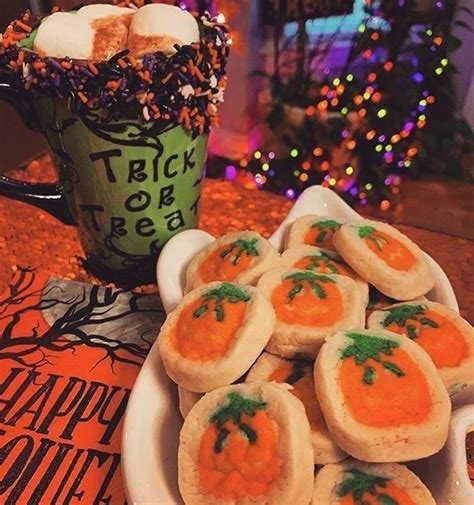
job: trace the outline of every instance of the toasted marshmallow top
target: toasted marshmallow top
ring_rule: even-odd
[[[132,15],[137,11],[134,9],[105,4],[94,4],[81,7],[77,12],[77,14],[86,18],[92,21],[93,20],[116,16]]]
[[[198,24],[193,16],[188,12],[177,7],[165,4],[150,4],[142,7],[136,12],[133,18],[130,29],[130,33],[141,36],[152,36],[169,37],[176,40],[183,45],[199,41],[200,37]]]
[[[88,59],[92,58],[95,33],[89,22],[82,17],[72,13],[57,12],[49,16],[41,23],[34,41],[33,50],[37,52],[46,54],[48,56],[61,58],[67,56],[71,58],[82,59]]]

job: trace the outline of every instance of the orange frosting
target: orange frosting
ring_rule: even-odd
[[[361,500],[356,503],[353,499],[351,495],[346,495],[339,501],[340,505],[358,505],[360,502],[368,505],[379,505],[382,503],[379,498],[380,495],[385,495],[391,498],[399,505],[416,505],[404,489],[396,485],[389,481],[384,487],[375,485],[376,495],[366,492],[362,495]]]
[[[304,237],[304,243],[308,245],[314,245],[323,248],[333,250],[335,249],[333,243],[333,235],[337,229],[323,227],[321,226],[320,228],[315,226],[310,228]],[[338,224],[338,229],[340,226]]]
[[[198,274],[200,278],[205,284],[214,281],[233,281],[238,274],[249,268],[255,258],[243,251],[236,262],[235,258],[239,251],[236,247],[232,251],[223,257],[224,253],[228,251],[232,246],[232,244],[227,244],[210,253],[200,265],[198,269]]]
[[[218,359],[225,355],[232,344],[236,333],[244,321],[247,304],[243,300],[233,304],[226,300],[220,301],[225,315],[223,321],[218,321],[215,314],[216,300],[211,300],[204,302],[201,297],[183,309],[179,316],[178,320],[172,330],[170,338],[173,346],[185,358],[197,361],[210,361]],[[195,317],[195,313],[204,303],[208,304],[208,309],[199,318]]]
[[[401,242],[389,234],[382,231],[376,230],[374,229],[373,233],[364,238],[365,242],[374,253],[391,267],[400,271],[406,271],[412,268],[416,263],[416,258],[412,252]]]
[[[273,381],[279,383],[286,383],[297,370],[301,370],[304,374],[302,378],[296,381],[291,382],[293,388],[290,392],[296,396],[304,405],[306,413],[311,429],[316,431],[327,430],[315,393],[314,381],[311,365],[297,368],[295,368],[295,362],[285,361],[278,366],[269,376],[266,381]]]
[[[325,292],[325,298],[321,298],[313,292],[307,280],[302,282],[303,290],[292,299],[289,298],[289,294],[294,286],[292,279],[285,279],[281,284],[276,287],[272,294],[271,301],[276,313],[277,319],[283,323],[317,327],[331,326],[341,319],[343,312],[343,305],[342,296],[339,290],[334,283],[321,283],[320,285]]]
[[[425,377],[415,362],[406,351],[396,348],[391,350],[392,354],[388,356],[380,355],[381,361],[377,361],[371,358],[367,359],[363,365],[358,365],[354,356],[343,359],[339,372],[339,381],[345,402],[354,418],[359,422],[367,426],[379,428],[391,428],[406,425],[416,425],[422,423],[430,415],[433,404],[428,384]],[[375,380],[369,385],[363,381],[365,367],[372,367],[375,371]],[[403,376],[399,376],[384,368],[382,361],[389,362],[395,365],[403,372]]]
[[[316,262],[311,259],[311,256],[305,256],[298,260],[293,266],[296,268],[306,270],[311,270],[317,273],[326,274],[336,274],[348,276],[352,276],[351,275],[347,267],[341,262],[339,262],[331,258],[330,260],[326,261],[322,258],[317,260]]]
[[[417,329],[418,335],[414,340],[429,354],[437,368],[448,367],[457,367],[469,354],[468,345],[460,330],[448,319],[432,310],[424,310],[422,318],[432,319],[439,327],[434,327],[423,325],[420,319],[409,319],[405,326],[400,327],[397,323],[393,322],[387,327],[388,330],[401,334],[407,334],[406,326],[410,325]]]
[[[253,417],[243,414],[239,420],[253,429],[256,435],[256,440],[252,443],[233,421],[227,421],[223,426],[229,433],[223,445],[222,451],[218,453],[215,450],[218,434],[215,424],[211,424],[204,433],[201,439],[198,456],[199,482],[203,491],[219,499],[232,499],[261,496],[268,493],[273,483],[281,475],[282,461],[278,449],[278,431],[275,423],[265,411],[259,409]]]

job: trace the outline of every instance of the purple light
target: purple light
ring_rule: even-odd
[[[325,175],[324,179],[325,181],[329,181],[331,177],[330,176],[328,173],[327,175]]]
[[[386,137],[384,136],[386,135],[380,135],[378,138],[379,142],[384,142]]]
[[[275,175],[275,170],[269,170],[268,174],[272,177]]]
[[[275,157],[275,152],[272,151],[268,153],[268,158],[273,160]]]
[[[225,178],[230,181],[235,180],[235,179],[237,175],[237,170],[235,166],[233,165],[227,165],[225,169]]]
[[[437,8],[442,9],[444,7],[443,2],[439,1],[436,2],[436,7],[439,7]]]
[[[330,71],[330,70],[327,66],[323,71],[325,75],[329,75]]]
[[[387,186],[389,186],[391,183],[391,179],[392,178],[388,177],[384,180],[384,184]],[[402,164],[403,166],[403,163]]]
[[[429,91],[425,90],[422,94],[424,98],[428,97],[429,95]]]
[[[350,134],[350,131],[348,129],[344,129],[342,132],[342,136],[343,138],[347,138]]]
[[[368,202],[368,200],[364,198],[365,199],[360,200],[360,202],[362,205],[366,205]]]
[[[419,104],[417,108],[419,111],[424,111],[426,108],[426,106]]]
[[[411,121],[407,121],[409,122],[405,123],[404,128],[405,129],[410,131],[411,130],[415,127],[415,123]]]
[[[414,81],[419,84],[422,82],[423,82],[424,78],[423,74],[419,73],[421,72],[417,72],[412,75]]]
[[[353,196],[357,195],[358,191],[357,187],[353,186],[350,190],[350,194]]]
[[[390,152],[386,152],[383,157],[384,157],[385,162],[390,163],[393,161],[393,154]]]
[[[294,199],[295,195],[295,191],[291,188],[286,191],[286,197],[290,199]]]
[[[398,163],[398,167],[403,168],[404,164],[404,163],[403,161],[399,161]]]

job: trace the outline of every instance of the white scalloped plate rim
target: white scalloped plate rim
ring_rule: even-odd
[[[143,365],[132,390],[125,416],[122,438],[122,466],[125,489],[129,503],[169,505],[182,504],[177,485],[177,447],[182,420],[177,407],[175,386],[167,376],[161,363],[155,342]],[[214,240],[213,236],[201,230],[193,229],[181,232],[168,241],[161,253],[157,266],[157,279],[164,308],[168,314],[179,302],[183,295],[184,275],[187,264],[196,253]],[[298,218],[307,214],[318,214],[346,220],[361,219],[359,215],[331,190],[318,186],[312,186],[304,191],[297,200],[288,215],[269,240],[274,246],[281,250],[287,229]],[[450,282],[443,270],[430,256],[426,256],[436,280],[434,288],[427,295],[428,299],[444,303],[459,312],[458,304]]]

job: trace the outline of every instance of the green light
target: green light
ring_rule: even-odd
[[[443,58],[440,62],[442,66],[447,66],[448,64],[448,60],[447,58]]]
[[[346,115],[348,113],[348,109],[347,107],[343,107],[340,112],[341,112],[342,115]]]
[[[364,32],[366,28],[364,24],[360,24],[362,25],[359,25],[358,30],[361,34],[362,33]]]
[[[435,69],[435,73],[438,75],[441,75],[443,73],[443,69],[442,67],[438,67]]]
[[[351,166],[347,166],[349,167],[346,167],[345,171],[347,175],[352,175],[354,171],[353,167]]]
[[[349,74],[346,76],[346,80],[349,82],[352,82],[354,78],[353,74]]]
[[[419,105],[424,106],[428,105],[427,104],[426,100],[420,100]]]
[[[299,176],[301,172],[298,170],[296,170],[293,172],[294,176],[298,177]]]
[[[268,163],[264,163],[263,165],[262,163],[262,170],[264,171],[268,171],[269,169],[269,165]]]
[[[380,118],[384,118],[387,114],[387,110],[385,109],[381,109],[377,112],[377,116]]]
[[[333,85],[337,86],[338,85],[340,84],[340,80],[339,78],[335,78],[333,81]]]
[[[384,147],[380,144],[377,144],[375,148],[376,153],[377,152],[381,152],[383,148]]]
[[[391,152],[393,148],[391,144],[389,144],[385,147],[385,151],[390,152]]]
[[[404,166],[408,168],[409,167],[411,166],[411,161],[408,160],[404,162]]]
[[[299,153],[298,149],[294,148],[290,151],[290,156],[294,158],[296,158],[297,157]]]
[[[432,30],[430,29],[429,28],[426,32],[427,35],[430,36],[433,34]]]
[[[365,189],[368,191],[370,191],[373,187],[374,186],[370,183],[368,183],[365,185]]]
[[[370,98],[371,94],[369,92],[365,92],[363,95],[363,97],[366,101],[367,100]]]
[[[422,114],[417,118],[421,121],[425,121],[426,119],[426,115]]]
[[[254,156],[254,158],[258,160],[259,159],[262,157],[262,153],[259,151],[255,151]]]

